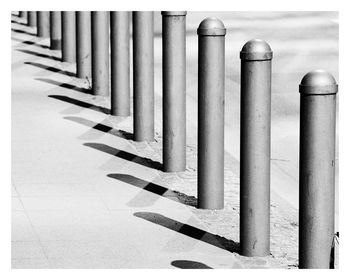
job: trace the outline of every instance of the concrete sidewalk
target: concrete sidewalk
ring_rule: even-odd
[[[196,210],[196,128],[191,121],[187,121],[187,169],[184,173],[161,173],[161,92],[156,91],[156,141],[151,143],[136,143],[132,141],[132,117],[120,118],[108,115],[109,101],[88,94],[89,82],[74,78],[75,66],[59,62],[59,53],[48,49],[49,40],[39,40],[31,34],[35,30],[20,24],[12,22],[12,255],[12,268],[291,268],[297,266],[297,211],[273,192],[271,210],[271,256],[263,258],[246,258],[238,254],[239,226],[239,163],[229,154],[225,153],[225,209],[218,211]]]

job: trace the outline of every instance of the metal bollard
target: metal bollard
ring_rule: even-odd
[[[93,11],[91,16],[92,24],[92,91],[94,95],[109,96],[109,21],[109,12],[103,11]]]
[[[61,28],[61,12],[59,11],[51,11],[50,14],[50,49],[55,50],[60,50],[61,48],[61,34],[62,36]]]
[[[162,12],[162,16],[163,70],[163,161],[163,170],[166,172],[173,172],[184,171],[186,168],[186,11],[175,11],[173,12]]]
[[[64,62],[68,62],[72,63],[76,62],[76,37],[75,16],[75,12],[73,11],[65,11],[63,12],[62,13],[62,61]]]
[[[35,11],[28,11],[27,14],[28,20],[27,22],[28,26],[32,27],[36,27],[37,23],[37,12]]]
[[[213,18],[207,18],[200,23],[197,30],[198,38],[198,207],[205,209],[222,209],[224,206],[224,105],[225,83],[225,38],[226,30],[224,25],[219,19]]]
[[[270,252],[270,157],[271,135],[271,62],[273,54],[269,45],[264,40],[254,39],[246,43],[243,47],[240,53],[241,63],[241,122],[240,127],[241,131],[240,140],[240,246],[241,254],[245,256],[267,256]]]
[[[91,43],[92,45],[91,38],[91,12],[87,11],[77,11],[76,14],[76,52],[77,74],[77,78],[91,78],[91,67],[92,69],[91,62]]]
[[[338,90],[338,86],[332,75],[322,70],[317,70],[308,73],[304,76],[299,87],[300,97],[300,143],[299,186],[299,268],[330,268],[330,261],[331,251],[334,234],[335,198],[335,135],[336,113],[336,94]]]
[[[50,33],[50,15],[48,11],[38,11],[37,14],[37,36],[40,37],[46,38],[49,37]]]
[[[19,17],[23,18],[27,18],[27,11],[20,11],[19,13]]]
[[[154,141],[154,16],[152,11],[138,11],[132,13],[133,41],[133,71],[134,111],[134,141]]]
[[[122,11],[116,12],[111,12],[111,114],[117,116],[130,116],[130,28],[129,24],[130,18],[130,13],[127,11]]]

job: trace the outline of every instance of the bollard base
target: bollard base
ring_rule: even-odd
[[[218,201],[214,202],[212,201],[208,201],[208,199],[201,199],[199,196],[198,198],[198,203],[197,207],[198,209],[209,210],[223,210],[224,208],[224,202],[222,201]]]
[[[61,50],[62,45],[62,41],[60,40],[51,40],[50,47],[51,50]]]
[[[133,141],[138,142],[154,142],[154,137],[146,137],[134,136],[134,137]]]
[[[247,257],[265,257],[270,255],[270,251],[269,250],[261,252],[256,252],[253,250],[245,250],[241,248],[240,251],[240,255]],[[242,248],[242,245],[241,246]]]
[[[169,173],[182,172],[186,171],[186,167],[174,167],[166,166],[164,163],[163,166],[163,172]]]
[[[129,117],[131,115],[130,112],[131,111],[126,112],[121,110],[117,110],[112,108],[111,111],[111,115],[121,117]]]

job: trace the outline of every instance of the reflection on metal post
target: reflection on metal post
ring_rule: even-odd
[[[61,12],[57,11],[51,11],[50,14],[50,49],[55,50],[60,50],[61,48],[61,37],[62,33],[61,28]]]
[[[270,252],[270,160],[271,126],[271,68],[272,52],[270,46],[263,40],[255,39],[246,43],[243,47],[240,53],[241,63],[241,115],[240,166],[240,242],[241,254],[245,256],[267,256]]]
[[[109,95],[109,12],[105,11],[93,11],[91,16],[92,24],[92,91],[94,95],[107,96]]]
[[[170,12],[162,12],[162,16],[163,70],[163,161],[163,170],[166,172],[173,172],[184,171],[186,167],[186,12],[182,11],[174,11]]]
[[[28,19],[28,23],[27,21],[28,26],[32,27],[36,27],[37,23],[37,12],[35,11],[28,11],[27,13]]]
[[[133,112],[134,116],[134,141],[154,141],[154,17],[152,11],[146,11],[144,12],[138,11],[132,13],[133,41],[133,74],[134,108]]]
[[[48,11],[38,11],[37,14],[37,36],[40,37],[46,38],[49,37],[50,33],[50,15]]]
[[[197,30],[198,38],[198,140],[198,207],[205,209],[222,209],[224,205],[224,105],[225,83],[225,38],[226,30],[224,25],[219,19],[213,18],[207,18],[200,23]]]
[[[76,11],[76,51],[77,75],[78,78],[91,78],[91,43],[92,45],[91,38],[91,12],[87,11]]]
[[[117,116],[130,116],[130,23],[129,25],[130,17],[130,13],[127,11],[113,11],[111,14],[111,114]]]
[[[73,11],[66,11],[62,12],[62,61],[65,62],[75,63],[76,61],[76,37],[75,16],[75,12]]]
[[[20,11],[19,13],[19,17],[23,18],[27,18],[27,11]]]
[[[336,107],[336,94],[338,90],[338,86],[332,75],[322,70],[318,70],[307,73],[303,78],[299,87],[300,94],[300,142],[299,187],[299,268],[330,268],[330,261],[331,251],[334,234],[335,198],[335,141]]]

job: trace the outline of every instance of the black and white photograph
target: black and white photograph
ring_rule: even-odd
[[[175,11],[152,3],[131,7],[119,6],[120,0],[106,6],[102,0],[98,9],[76,5],[15,5],[3,13],[7,31],[2,37],[8,37],[3,50],[11,67],[5,65],[9,88],[2,93],[8,96],[9,142],[1,145],[10,153],[9,181],[1,185],[10,191],[2,195],[8,203],[10,237],[0,237],[8,244],[10,252],[4,256],[9,263],[10,275],[19,270],[66,269],[115,269],[117,280],[120,269],[202,269],[226,269],[225,276],[236,277],[233,270],[254,270],[347,269],[347,261],[339,256],[340,236],[345,239],[346,211],[339,206],[348,184],[339,180],[339,170],[346,174],[347,166],[339,166],[340,150],[342,165],[348,156],[339,148],[340,136],[345,136],[347,120],[339,117],[339,112],[348,110],[343,94],[347,78],[340,79],[339,35],[341,11],[309,5],[307,9],[253,9],[236,9],[234,3],[219,9],[205,9],[198,3],[190,6],[178,5],[184,11]],[[339,119],[345,124],[340,135]],[[18,11],[30,7],[36,10]],[[339,223],[341,211],[345,217]],[[341,253],[348,254],[342,246]]]

